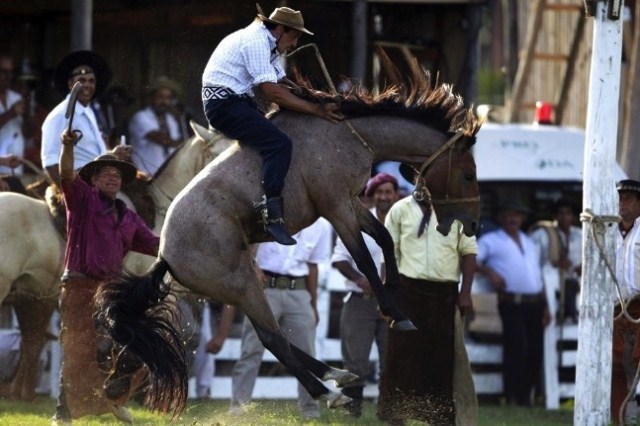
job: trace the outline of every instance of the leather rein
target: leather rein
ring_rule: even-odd
[[[457,141],[461,139],[465,134],[460,130],[423,162],[418,172],[414,189],[413,194],[417,201],[426,201],[433,205],[448,205],[453,204],[476,203],[481,201],[479,195],[474,197],[468,197],[454,198],[449,196],[449,186],[451,174],[451,166],[453,150]],[[448,150],[449,152],[448,160],[447,179],[445,189],[445,194],[444,198],[433,198],[426,186],[424,174],[430,165],[442,154]]]
[[[480,202],[480,196],[455,198],[449,196],[448,190],[450,180],[452,155],[454,147],[457,141],[461,139],[465,134],[460,130],[453,135],[447,142],[440,147],[424,161],[420,167],[416,181],[413,193],[414,198],[418,201],[425,201],[431,204],[442,205],[472,203]],[[442,154],[449,149],[447,180],[444,198],[433,198],[426,186],[424,175],[430,165]],[[344,121],[351,131],[369,152],[373,155],[374,151],[362,136],[349,121],[345,119]]]

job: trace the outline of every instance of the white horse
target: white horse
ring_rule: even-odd
[[[62,274],[65,241],[56,230],[46,204],[42,201],[11,192],[1,192],[0,200],[0,303],[11,293],[12,299],[22,337],[20,362],[11,381],[0,384],[0,396],[26,400],[34,400],[37,377],[37,364],[40,353],[47,339],[46,332],[49,320],[58,303],[59,279]],[[196,135],[185,142],[162,166],[149,182],[150,194],[155,204],[155,222],[154,231],[160,232],[168,207],[180,190],[202,169],[232,143],[228,138],[191,122]],[[144,272],[155,258],[131,252],[125,260],[125,268],[138,273]]]

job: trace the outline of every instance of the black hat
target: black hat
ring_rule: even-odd
[[[616,188],[618,192],[627,191],[637,192],[640,193],[640,182],[635,180],[629,179],[625,179],[627,180],[622,180],[617,183]]]
[[[69,54],[62,59],[56,68],[54,74],[54,80],[56,87],[61,94],[65,95],[69,92],[68,81],[74,69],[83,65],[91,67],[96,77],[96,85],[95,96],[98,96],[106,88],[110,81],[112,76],[111,72],[105,60],[95,52],[86,50],[75,51]]]
[[[104,154],[97,157],[96,159],[82,167],[78,172],[81,178],[91,185],[92,176],[99,170],[104,167],[109,166],[117,168],[122,173],[122,183],[127,183],[131,181],[135,178],[137,171],[136,167],[131,163],[120,160],[113,154]]]
[[[511,200],[512,201],[507,201],[501,204],[499,208],[499,212],[507,211],[511,211],[523,214],[524,215],[528,215],[532,213],[532,210],[520,202]]]

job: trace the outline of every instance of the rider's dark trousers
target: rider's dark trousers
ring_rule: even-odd
[[[292,145],[291,140],[261,113],[253,99],[233,96],[226,99],[212,99],[204,101],[204,110],[209,124],[230,138],[238,140],[241,145],[247,146],[257,151],[262,156],[264,164],[263,175],[263,186],[267,198],[281,195],[282,190],[291,159]]]

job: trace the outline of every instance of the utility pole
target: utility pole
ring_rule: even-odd
[[[81,50],[92,50],[92,22],[93,0],[71,0],[71,23],[70,46],[70,52]]]
[[[589,87],[589,104],[587,110],[583,191],[583,229],[583,277],[579,324],[575,395],[574,424],[582,426],[604,426],[610,423],[610,394],[612,361],[613,279],[604,259],[606,258],[615,271],[616,228],[609,218],[617,215],[614,170],[617,141],[622,42],[622,23],[620,18],[621,0],[584,0],[588,16],[594,16],[593,43]]]

